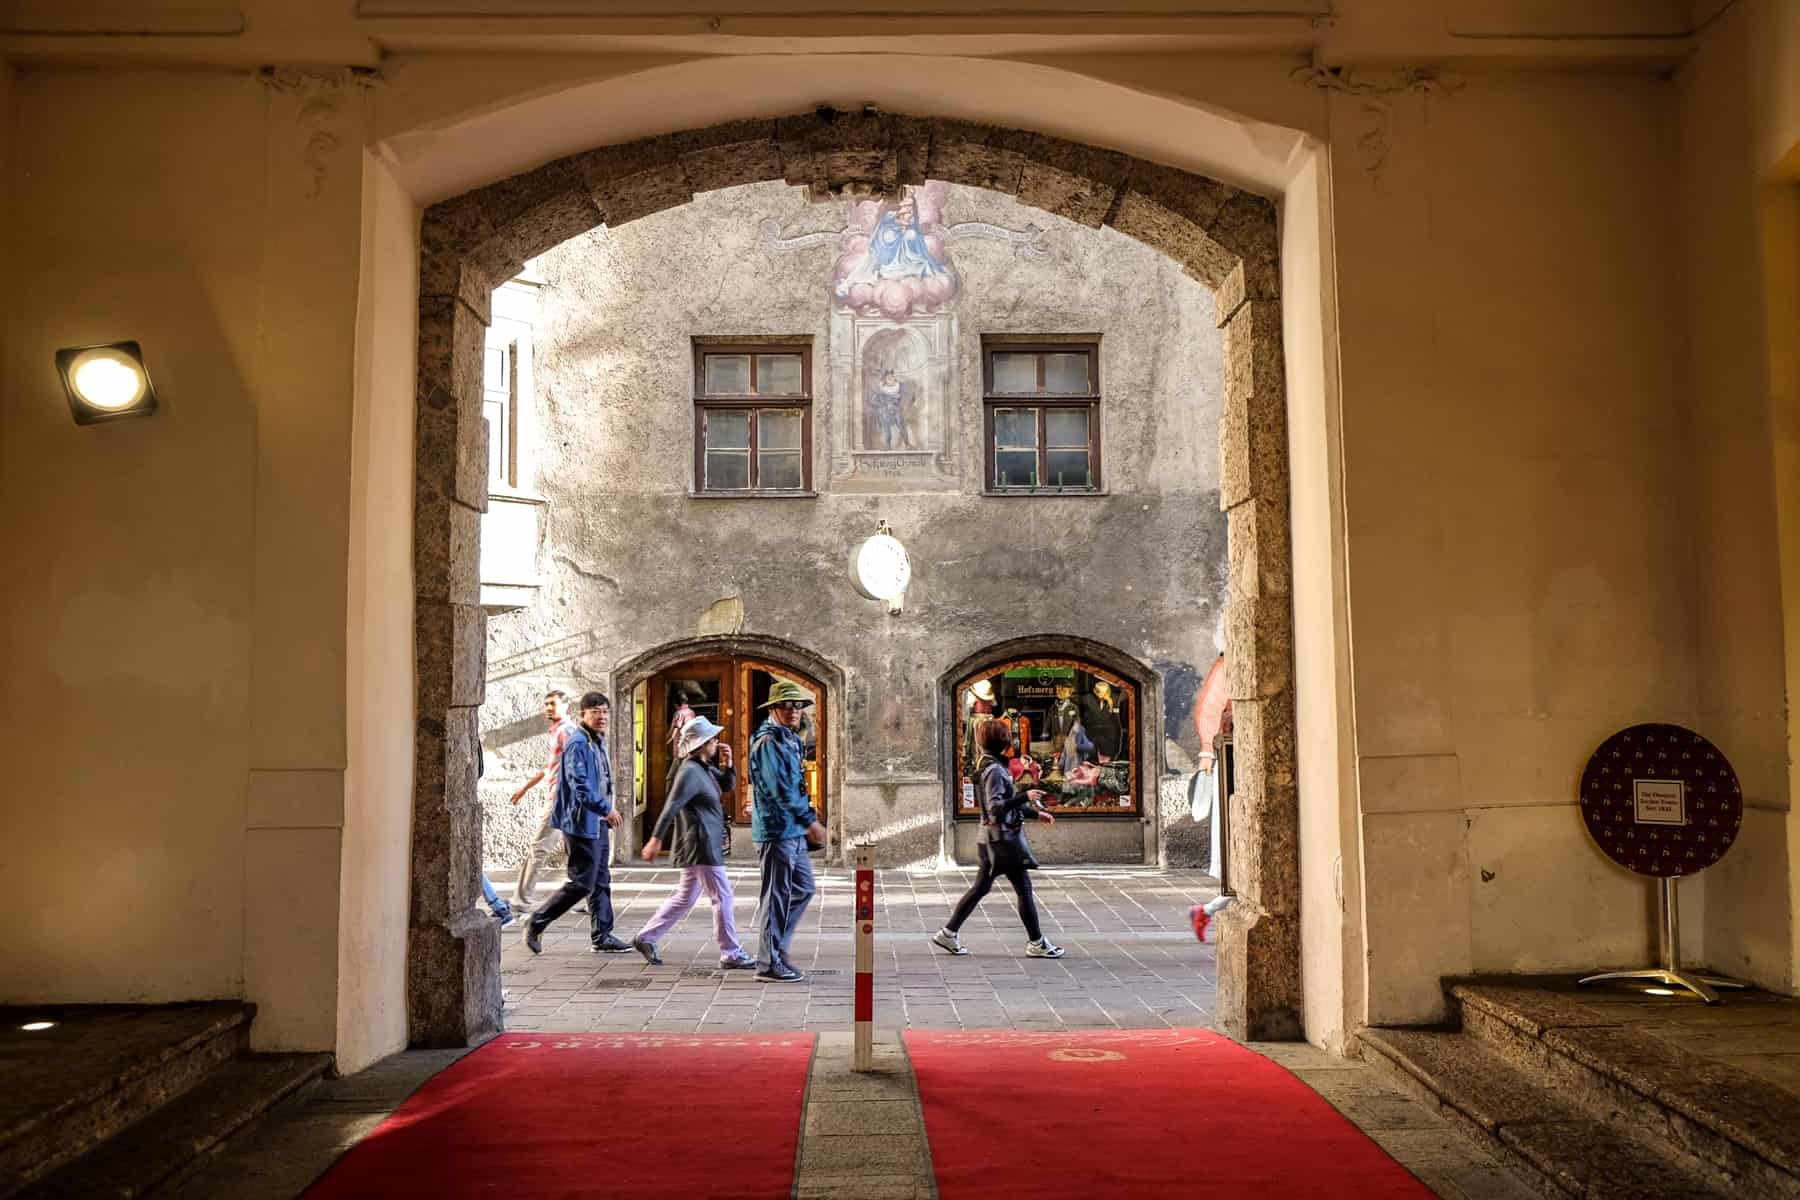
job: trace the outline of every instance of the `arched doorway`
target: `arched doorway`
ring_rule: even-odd
[[[750,751],[771,687],[777,678],[791,680],[810,692],[815,704],[805,712],[800,733],[804,750],[803,771],[806,788],[821,819],[830,829],[832,814],[825,785],[829,761],[829,699],[825,685],[805,672],[758,654],[714,654],[692,658],[664,667],[635,686],[633,712],[643,711],[645,725],[643,773],[634,822],[634,844],[642,845],[656,826],[666,797],[678,724],[686,716],[703,716],[724,728],[721,741],[731,746],[738,771],[738,786],[723,798],[735,831],[731,859],[754,861],[748,833],[756,790],[748,772]]]
[[[957,863],[971,863],[978,815],[973,797],[979,721],[991,717],[1007,721],[1016,740],[1007,762],[1016,779],[1027,779],[1046,794],[1045,806],[1057,817],[1056,827],[1034,833],[1034,848],[1042,862],[1157,863],[1160,831],[1156,773],[1145,766],[1156,757],[1147,749],[1150,732],[1159,726],[1161,694],[1155,675],[1112,647],[1080,638],[1032,637],[988,647],[952,667],[940,681],[950,719],[945,748],[949,786],[945,808],[947,850]]]
[[[1292,1037],[1300,1029],[1299,807],[1285,392],[1276,211],[1270,199],[1191,172],[1027,131],[875,112],[845,113],[825,109],[802,116],[742,121],[583,152],[430,207],[422,225],[415,505],[419,730],[411,926],[412,1033],[415,1044],[459,1044],[498,1013],[490,931],[457,921],[474,883],[451,848],[479,839],[466,761],[473,735],[468,694],[479,691],[481,662],[460,653],[478,624],[467,600],[478,577],[479,517],[486,494],[480,373],[489,294],[530,256],[600,224],[615,225],[685,202],[696,192],[779,177],[823,195],[886,194],[929,177],[1013,194],[1022,202],[1091,226],[1106,225],[1163,252],[1214,291],[1224,341],[1225,411],[1220,444],[1231,547],[1231,614],[1226,637],[1237,720],[1240,862],[1239,901],[1221,924],[1220,1023],[1237,1037]]]

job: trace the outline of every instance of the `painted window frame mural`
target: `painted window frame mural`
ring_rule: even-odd
[[[1099,336],[1014,338],[989,335],[982,338],[984,491],[994,495],[1046,495],[1097,494],[1103,491],[1101,390]],[[1053,390],[1046,375],[1052,356],[1085,357],[1085,390]],[[1006,388],[997,371],[996,356],[1030,356],[1036,359],[1033,388]],[[1088,477],[1085,483],[1062,485],[1049,482],[1056,467],[1054,456],[1085,453]],[[1077,441],[1058,431],[1056,415],[1080,412],[1086,417],[1085,439]],[[1003,457],[1014,461],[1027,452],[1035,456],[1031,482],[1020,484],[1009,477]],[[1029,414],[1030,441],[1008,433],[1008,427],[1018,428],[1016,422],[1007,420],[1012,414]]]
[[[813,496],[813,357],[811,340],[698,339],[694,340],[694,494],[715,497]],[[764,359],[799,357],[800,377],[798,390],[764,390],[761,374]],[[742,391],[710,388],[708,358],[728,359],[747,358],[746,386]],[[769,447],[763,444],[763,426],[773,414],[794,415],[798,422],[797,446]],[[745,461],[744,487],[719,486],[709,468],[709,456],[736,457],[741,452]],[[764,481],[764,460],[798,451],[799,475],[797,484],[771,484]],[[745,427],[744,445],[710,445],[709,431],[741,415]]]
[[[974,742],[977,722],[998,717],[1012,725],[1026,753],[1010,755],[1008,765],[1018,785],[1042,788],[1047,794],[1043,805],[1060,817],[1138,816],[1141,812],[1141,692],[1136,683],[1092,661],[1069,656],[1039,655],[992,663],[958,682],[952,693],[954,719],[955,813],[958,820],[978,820],[974,781],[980,751]]]

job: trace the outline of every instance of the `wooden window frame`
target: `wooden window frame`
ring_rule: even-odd
[[[693,496],[721,498],[792,498],[813,496],[813,359],[811,342],[790,339],[761,341],[716,341],[696,339],[693,348],[694,457]],[[758,416],[763,410],[801,410],[801,486],[797,488],[762,488],[759,478]],[[711,488],[706,476],[706,447],[707,415],[714,410],[739,410],[748,414],[748,487],[739,489]],[[792,395],[768,395],[756,393],[757,355],[798,355],[801,360],[801,393]],[[750,360],[750,393],[710,393],[705,390],[707,356],[748,355]]]
[[[1066,340],[1011,340],[984,337],[982,349],[984,493],[997,496],[1040,495],[1075,496],[1104,494],[1101,409],[1103,395],[1098,337],[1079,337]],[[1040,482],[1048,477],[1047,415],[1051,409],[1082,409],[1088,411],[1088,448],[1091,482],[1083,487],[1060,487],[1041,482],[1030,486],[1000,486],[997,479],[995,431],[995,412],[1003,408],[1029,408],[1037,410],[1036,434],[1037,474]],[[994,356],[998,353],[1029,353],[1038,355],[1038,391],[1028,393],[999,393],[994,387]],[[1089,392],[1080,394],[1045,392],[1046,355],[1055,353],[1085,353],[1088,359]]]

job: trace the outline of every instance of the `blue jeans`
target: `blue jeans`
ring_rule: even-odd
[[[786,962],[793,934],[816,890],[812,866],[808,855],[804,835],[757,844],[761,872],[758,962],[761,969],[771,971],[777,961]]]
[[[483,872],[481,878],[481,883],[484,899],[493,914],[499,918],[510,911],[510,907],[501,900],[496,891]]]

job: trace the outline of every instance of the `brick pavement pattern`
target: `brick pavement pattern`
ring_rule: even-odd
[[[1217,881],[1199,872],[1080,865],[1033,872],[1044,933],[1068,951],[1061,960],[1028,959],[1009,884],[999,882],[961,931],[970,955],[953,958],[928,942],[975,873],[967,869],[920,872],[888,869],[877,873],[875,1017],[877,1028],[1043,1029],[1192,1027],[1212,1024],[1216,964],[1214,946],[1195,942],[1187,909],[1218,894]],[[764,984],[747,971],[719,971],[709,910],[703,902],[658,946],[665,965],[651,968],[638,954],[590,954],[585,918],[568,915],[549,928],[541,957],[524,949],[519,926],[504,936],[502,966],[508,1030],[566,1032],[615,1031],[730,1032],[849,1030],[852,1024],[852,873],[835,868],[818,872],[819,891],[795,939],[791,958],[810,977],[802,984]],[[673,868],[615,868],[613,890],[617,936],[629,940],[676,884]],[[736,923],[747,950],[754,952],[755,869],[732,869]],[[546,899],[557,883],[548,880],[536,897]]]

